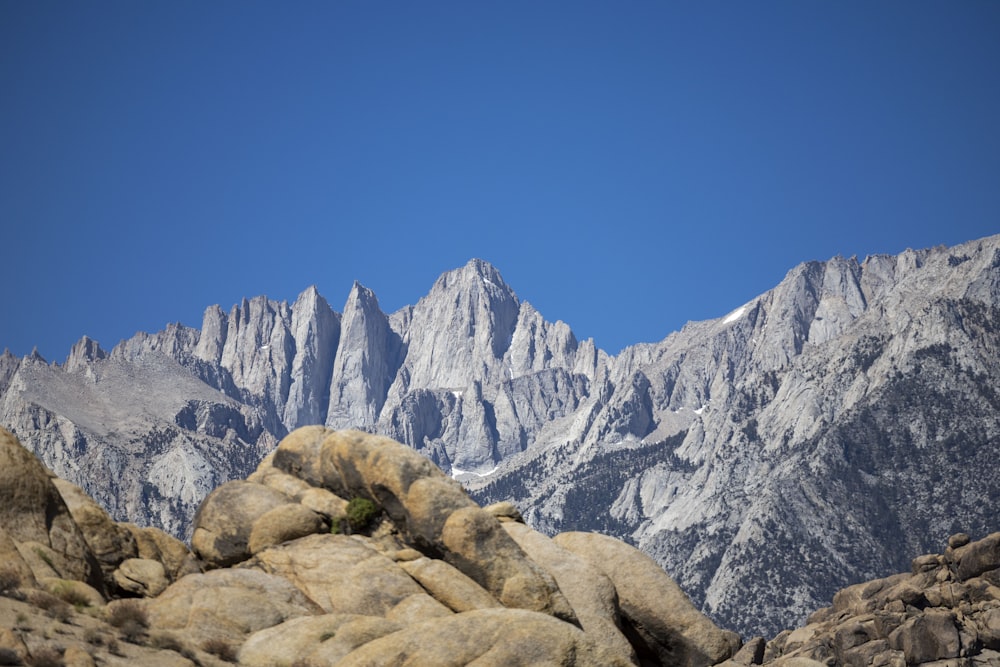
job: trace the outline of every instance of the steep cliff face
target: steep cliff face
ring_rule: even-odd
[[[466,484],[481,501],[514,500],[534,527],[549,533],[576,528],[601,530],[630,540],[655,557],[709,614],[747,634],[770,634],[824,603],[840,585],[901,569],[910,554],[932,549],[957,529],[983,533],[995,529],[989,507],[976,499],[1000,497],[1000,478],[983,473],[998,453],[1000,425],[1000,236],[955,247],[806,263],[792,269],[778,286],[716,320],[691,323],[658,343],[637,345],[612,358],[519,300],[494,267],[479,260],[444,274],[421,301],[387,316],[371,291],[355,283],[340,315],[311,287],[292,306],[257,296],[225,312],[216,305],[206,311],[201,331],[174,324],[158,334],[139,334],[106,353],[93,341],[83,339],[60,366],[36,357],[0,356],[0,421],[60,473],[83,486],[120,518],[137,517],[183,534],[198,496],[218,482],[243,476],[288,431],[306,424],[361,428],[406,442]],[[947,500],[948,520],[936,509]]]

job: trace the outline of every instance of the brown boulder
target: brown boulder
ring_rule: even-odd
[[[336,663],[339,667],[380,667],[386,665],[433,665],[437,667],[462,667],[473,664],[479,667],[510,667],[542,665],[573,665],[577,667],[625,667],[633,664],[594,641],[577,627],[544,614],[525,610],[501,609],[478,610],[423,622],[363,644]]]
[[[423,545],[432,546],[435,542],[449,513],[461,507],[477,506],[457,482],[447,477],[432,463],[414,450],[390,439],[357,431],[338,431],[329,434],[323,442],[321,453],[325,487],[337,494],[346,497],[366,497],[381,506],[396,525]],[[422,493],[410,498],[413,484],[429,482],[433,490],[432,494]],[[343,488],[343,492],[330,483],[330,477],[337,479]]]
[[[180,631],[187,638],[199,645],[209,639],[241,643],[247,635],[277,625],[291,618],[320,614],[322,610],[287,579],[252,569],[220,569],[201,574],[189,575],[170,585],[162,594],[146,602],[151,626],[156,629]]]
[[[321,516],[308,508],[298,504],[287,504],[278,506],[266,512],[254,521],[248,541],[248,550],[251,554],[255,554],[268,547],[317,533],[328,531]]]
[[[130,593],[144,597],[155,597],[164,591],[169,583],[163,564],[156,560],[132,558],[124,560],[113,574],[114,583],[120,588]]]
[[[186,575],[201,572],[201,566],[197,558],[183,542],[159,529],[152,527],[140,527],[130,523],[120,523],[119,525],[129,530],[136,542],[139,558],[154,560],[162,563],[168,579],[172,582]]]
[[[1000,568],[1000,532],[995,532],[980,540],[963,545],[953,550],[949,555],[954,565],[956,577],[960,582],[980,575],[991,570]]]
[[[261,485],[244,481],[231,481],[220,486],[210,493],[199,508],[195,518],[195,526],[192,537],[192,547],[195,553],[211,567],[227,567],[247,559],[251,556],[249,549],[250,534],[255,521],[267,512],[279,506],[292,503],[292,499],[282,493]]]
[[[506,533],[498,520],[477,506],[456,510],[448,517],[441,534],[446,559],[494,595],[505,606],[546,613],[571,622],[577,622],[573,609],[560,591],[551,575],[527,557],[514,540]]]
[[[506,531],[534,562],[542,566],[554,577],[559,588],[571,605],[584,631],[590,636],[603,645],[616,650],[622,655],[632,661],[636,660],[634,649],[621,631],[617,591],[613,583],[604,573],[576,554],[561,547],[548,537],[522,523],[507,522],[502,524]]]
[[[463,612],[478,609],[501,607],[500,603],[488,592],[471,579],[451,565],[441,560],[422,557],[414,560],[401,562],[398,564],[435,599],[455,612]]]
[[[137,548],[134,537],[126,528],[114,522],[104,509],[78,486],[59,478],[53,478],[53,482],[59,492],[88,545],[100,564],[106,583],[111,583],[112,574],[123,560],[137,556]]]
[[[416,451],[390,439],[357,431],[337,431],[325,436],[321,452],[325,483],[329,484],[332,469],[348,495],[366,497],[376,502],[413,545],[428,554],[438,554],[492,594],[504,605],[549,613],[562,618],[573,619],[573,613],[550,576],[530,560],[502,529],[498,519],[480,508],[459,485]]]
[[[324,479],[320,454],[325,438],[334,432],[324,427],[315,425],[302,427],[293,431],[283,438],[276,449],[270,463],[273,467],[305,482],[314,487],[324,487]]]
[[[239,652],[239,664],[249,667],[270,667],[281,664],[335,664],[337,652],[342,657],[358,646],[371,640],[402,629],[399,624],[381,618],[344,614],[323,614],[325,615],[293,618],[278,625],[255,632],[245,642]],[[322,654],[324,660],[317,660],[318,654]]]
[[[356,614],[371,616],[383,616],[403,599],[414,594],[426,594],[399,565],[366,544],[362,539],[344,535],[317,534],[265,550],[256,555],[246,566],[283,577],[296,586],[327,613]]]
[[[637,549],[613,538],[598,534],[573,532],[555,535],[555,543],[578,555],[606,574],[614,584],[619,596],[619,603],[624,619],[641,642],[633,642],[640,657],[650,656],[664,664],[697,667],[716,664],[732,656],[740,647],[739,637],[733,632],[720,629],[694,606],[683,592],[655,561]]]
[[[104,588],[102,569],[45,468],[35,456],[21,445],[9,431],[0,428],[0,524],[25,561],[30,562],[25,553],[24,544],[29,543],[41,544],[46,568],[34,573],[35,577],[56,575],[61,578],[82,581],[103,592]]]

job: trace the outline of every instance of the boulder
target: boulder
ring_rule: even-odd
[[[247,481],[257,483],[283,493],[296,501],[300,499],[301,495],[313,487],[306,482],[277,468],[266,466],[263,462],[255,472],[248,477]]]
[[[250,554],[255,554],[268,547],[316,533],[329,531],[322,516],[300,504],[285,504],[276,507],[266,512],[254,521],[250,534],[247,547]]]
[[[31,587],[36,583],[33,569],[21,554],[17,546],[0,524],[0,576],[5,577],[5,586],[16,580],[20,587]]]
[[[42,578],[37,582],[45,591],[59,598],[75,604],[83,604],[84,606],[97,607],[104,605],[106,601],[100,592],[83,582],[56,578]]]
[[[140,527],[130,523],[120,523],[119,525],[129,530],[136,542],[139,558],[154,560],[162,563],[168,579],[172,582],[188,574],[201,572],[201,564],[197,558],[183,542],[159,529],[152,527]]]
[[[196,514],[192,542],[193,551],[211,567],[226,567],[245,560],[251,556],[249,548],[250,535],[254,522],[267,512],[277,507],[294,502],[287,495],[261,485],[244,481],[232,481],[219,486],[206,497]]]
[[[693,667],[713,665],[729,658],[740,648],[740,639],[735,633],[720,629],[694,606],[683,592],[655,561],[637,549],[611,537],[598,534],[571,532],[556,535],[553,539],[556,544],[578,555],[608,576],[617,590],[624,622],[636,639],[632,642],[642,660],[646,655],[665,664]]]
[[[498,598],[505,606],[546,613],[571,622],[577,622],[573,609],[560,591],[553,577],[526,556],[523,551],[505,531],[498,520],[477,506],[456,510],[448,518],[442,531],[441,542],[445,549],[446,559]]]
[[[169,586],[161,595],[148,601],[147,606],[151,628],[179,631],[187,638],[199,645],[209,639],[241,643],[246,636],[263,629],[277,625],[291,618],[321,614],[323,610],[286,579],[253,569],[220,569],[201,574],[188,575]]]
[[[112,574],[123,560],[138,556],[136,541],[131,532],[125,527],[114,522],[104,509],[85,493],[80,487],[59,478],[53,478],[53,483],[59,492],[75,522],[82,532],[85,540],[100,564],[106,583],[112,583]]]
[[[448,616],[454,613],[453,611],[434,598],[427,594],[413,594],[405,598],[387,612],[385,618],[397,622],[403,626],[407,626],[417,622],[436,617]]]
[[[635,651],[621,631],[617,591],[611,580],[601,571],[584,559],[570,551],[561,547],[548,537],[522,523],[508,522],[502,524],[506,531],[534,562],[540,565],[553,576],[559,588],[572,607],[584,631],[601,644],[615,650],[631,661],[636,661]]]
[[[347,614],[324,614],[324,615],[294,618],[272,627],[256,632],[247,638],[239,653],[239,664],[249,667],[270,667],[281,664],[332,664],[358,646],[401,629],[401,625],[382,618]]]
[[[890,648],[903,651],[908,664],[915,664],[951,658],[957,658],[961,647],[954,614],[948,611],[938,610],[928,610],[923,614],[909,619],[888,635]]]
[[[455,612],[463,612],[477,609],[494,608],[502,606],[491,594],[453,566],[441,560],[423,557],[413,560],[400,562],[399,565],[436,600]]]
[[[960,582],[980,575],[986,572],[1000,568],[1000,532],[995,532],[976,542],[966,543],[952,551],[949,556],[954,565],[955,575]]]
[[[449,478],[432,463],[413,449],[387,438],[357,431],[339,431],[329,434],[323,442],[321,455],[325,486],[338,495],[346,497],[362,496],[377,502],[399,528],[425,546],[433,547],[448,515],[456,509],[476,505],[457,482]],[[411,498],[411,487],[417,482],[428,483],[432,490]],[[331,485],[329,477],[339,480]],[[343,491],[335,488],[339,484]]]
[[[155,597],[164,591],[169,583],[163,564],[155,560],[134,558],[124,560],[113,574],[114,583],[120,588],[130,593],[144,597]]]
[[[33,572],[35,577],[51,576],[82,581],[103,592],[104,588],[102,572],[98,562],[45,468],[35,456],[21,445],[9,431],[0,427],[0,523],[12,543],[16,546],[24,561],[31,565],[32,561],[25,556],[25,543],[41,545],[45,557],[39,556],[46,566]]]
[[[332,524],[334,520],[341,520],[346,517],[348,501],[325,489],[311,488],[299,496],[300,504],[326,517]]]
[[[985,648],[993,650],[1000,650],[1000,607],[995,607],[985,612],[978,620],[978,637]]]
[[[301,427],[293,431],[283,438],[276,449],[270,461],[270,465],[314,487],[324,487],[324,479],[320,454],[324,440],[334,432],[322,426],[313,425]]]
[[[508,501],[500,501],[484,507],[483,509],[497,518],[502,522],[509,521],[524,523],[523,515],[514,504]]]
[[[384,616],[403,599],[415,594],[427,594],[399,565],[366,544],[363,539],[344,535],[316,534],[262,551],[244,565],[287,579],[307,595],[327,613],[354,614],[370,616]]]
[[[385,665],[433,665],[437,667],[462,667],[473,664],[479,667],[504,667],[538,665],[573,665],[577,667],[625,667],[633,664],[592,639],[577,627],[544,614],[525,610],[500,608],[478,610],[425,621],[365,643],[335,663],[340,667],[379,667]]]

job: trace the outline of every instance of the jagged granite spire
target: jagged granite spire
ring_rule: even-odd
[[[321,424],[326,420],[329,404],[330,390],[335,358],[339,347],[341,331],[341,318],[328,304],[313,285],[300,294],[292,308],[291,329],[295,352],[291,369],[291,383],[283,417],[286,428],[290,430],[302,425]]]
[[[341,341],[334,363],[326,425],[335,428],[348,428],[371,429],[376,424],[388,391],[397,369],[400,344],[398,335],[390,328],[387,316],[383,313],[373,292],[355,281],[344,308]]]

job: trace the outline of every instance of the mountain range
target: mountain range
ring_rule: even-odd
[[[0,421],[57,474],[83,487],[118,520],[132,520],[189,538],[195,510],[208,492],[227,480],[245,478],[291,429],[313,424],[381,433],[415,448],[462,483],[479,502],[513,501],[533,528],[547,534],[592,529],[624,539],[652,556],[713,620],[746,636],[767,635],[797,623],[845,585],[907,569],[913,554],[933,551],[953,533],[985,534],[995,530],[1000,481],[995,462],[1000,449],[1000,235],[953,247],[805,263],[793,268],[779,285],[718,319],[692,323],[657,343],[638,344],[612,357],[519,299],[494,266],[478,259],[442,275],[419,302],[386,315],[372,291],[355,282],[340,313],[311,286],[292,304],[255,297],[230,308],[208,307],[200,329],[174,324],[155,334],[140,333],[107,351],[90,338],[80,339],[63,363],[49,363],[38,355],[0,355]]]

